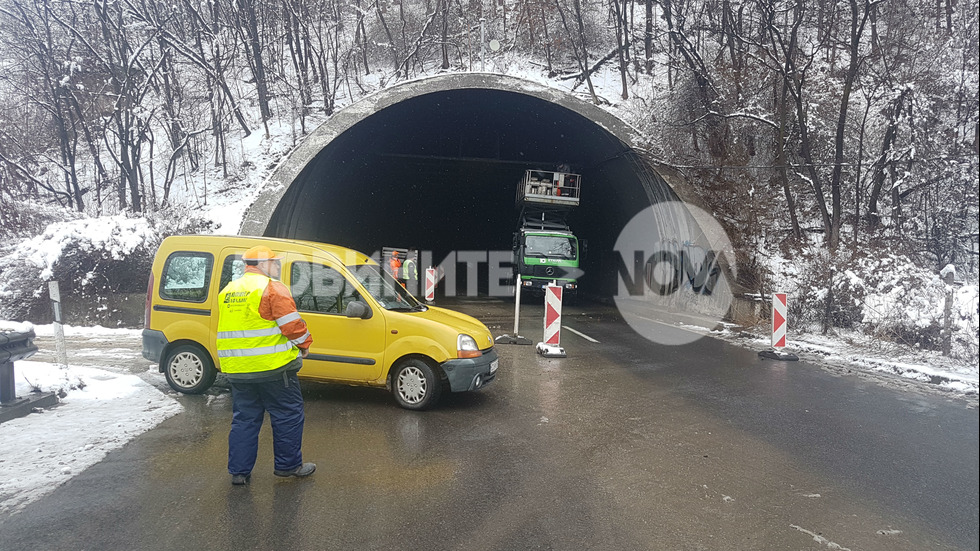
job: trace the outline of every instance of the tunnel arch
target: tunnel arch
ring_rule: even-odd
[[[370,253],[388,245],[433,250],[437,259],[450,250],[507,250],[518,218],[514,202],[517,182],[526,169],[554,170],[560,163],[583,175],[582,204],[568,217],[571,227],[587,246],[583,268],[594,276],[581,281],[586,291],[607,296],[615,292],[616,266],[610,255],[617,235],[632,216],[651,204],[675,198],[694,199],[683,180],[662,174],[664,167],[657,167],[641,153],[642,137],[634,128],[607,111],[564,92],[527,80],[497,74],[463,73],[426,77],[381,90],[335,113],[281,162],[246,213],[241,229],[242,235],[264,235],[336,243]]]

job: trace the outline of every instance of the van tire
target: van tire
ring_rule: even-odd
[[[209,355],[203,348],[194,344],[183,344],[174,347],[169,350],[162,365],[166,380],[172,389],[183,394],[199,394],[205,392],[214,382],[217,372]]]
[[[427,363],[419,359],[406,359],[398,365],[392,378],[391,389],[397,403],[403,408],[411,410],[425,410],[435,405],[438,401],[442,391],[442,382],[436,371]]]

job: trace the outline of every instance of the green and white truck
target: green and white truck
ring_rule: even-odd
[[[519,229],[515,232],[513,241],[515,281],[520,280],[523,290],[539,291],[552,282],[562,286],[567,294],[576,292],[581,274],[579,241],[567,224],[567,215],[579,204],[581,176],[573,173],[536,170],[528,170],[518,187],[517,204],[520,214]]]

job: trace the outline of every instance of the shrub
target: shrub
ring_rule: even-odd
[[[166,235],[201,231],[210,228],[208,223],[181,213],[147,218],[132,218],[121,215],[95,218],[85,218],[52,223],[38,236],[21,241],[8,255],[9,262],[0,267],[0,318],[45,323],[53,322],[53,313],[49,302],[48,281],[58,281],[63,305],[63,322],[72,324],[133,325],[138,323],[132,314],[123,315],[121,304],[132,296],[145,293],[148,276],[156,249]],[[137,297],[138,311],[142,311],[142,299]]]
[[[977,284],[970,284],[954,289],[947,287],[936,272],[920,267],[908,257],[881,250],[867,249],[860,253],[845,251],[832,254],[820,247],[798,252],[793,261],[785,261],[776,270],[777,286],[790,292],[789,315],[797,328],[847,328],[861,331],[878,339],[926,350],[942,350],[945,301],[948,293],[952,293],[952,352],[955,357],[976,360],[978,355],[978,329]]]
[[[14,240],[27,238],[41,234],[50,223],[81,218],[80,214],[74,211],[49,205],[44,205],[34,201],[3,201],[0,205],[0,240],[7,242]]]
[[[863,321],[863,312],[860,306],[864,296],[864,288],[858,275],[845,267],[853,260],[847,252],[832,254],[822,247],[814,250],[806,250],[796,256],[798,278],[784,286],[793,293],[793,299],[789,304],[789,315],[800,323],[810,325],[816,324],[825,327],[852,328]]]

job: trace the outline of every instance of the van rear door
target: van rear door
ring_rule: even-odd
[[[150,289],[150,325],[146,328],[162,330],[169,342],[187,339],[206,345],[211,315],[216,314],[212,309],[212,297],[214,256],[211,252],[198,250],[177,250],[170,253],[164,261],[160,271],[159,281],[154,281],[155,289]]]

